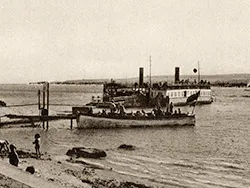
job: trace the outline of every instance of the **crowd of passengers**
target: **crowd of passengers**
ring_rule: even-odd
[[[130,117],[159,117],[168,116],[174,114],[181,114],[181,111],[179,107],[177,112],[177,110],[174,110],[172,102],[169,104],[165,111],[158,107],[153,108],[151,112],[147,113],[142,109],[143,110],[137,110],[136,112],[126,113],[125,107],[121,104],[118,103],[117,105],[113,102],[111,102],[110,107],[110,111],[108,112],[104,109],[96,114],[95,115],[103,117],[107,116]],[[93,113],[92,109],[89,113],[89,114],[93,114]]]
[[[182,80],[177,83],[173,84],[169,84],[168,82],[162,83],[154,83],[153,86],[154,89],[168,89],[166,88],[176,89],[180,88],[185,89],[202,88],[206,88],[209,89],[210,86],[210,82],[206,81],[208,80],[201,80],[200,82],[196,82],[196,80],[192,81],[194,82],[189,81],[189,79],[185,80]]]

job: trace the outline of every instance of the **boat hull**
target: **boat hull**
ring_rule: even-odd
[[[155,127],[162,127],[167,126],[165,127],[172,126],[194,126],[195,124],[195,116],[193,115],[177,116],[174,115],[170,117],[166,118],[146,119],[148,118],[140,119],[120,119],[101,117],[96,117],[85,115],[80,115],[78,119],[77,120],[77,127],[81,129],[87,129],[92,128],[96,129],[101,128],[124,128]]]

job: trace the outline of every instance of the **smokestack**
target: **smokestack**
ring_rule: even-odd
[[[140,67],[139,70],[139,85],[140,87],[143,86],[143,67]]]
[[[180,68],[179,67],[175,67],[175,84],[179,83],[180,81]]]

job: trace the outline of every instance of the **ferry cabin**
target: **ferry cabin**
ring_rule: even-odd
[[[212,103],[212,92],[210,88],[211,87],[202,87],[201,89],[197,88],[172,88],[162,89],[160,88],[156,89],[152,89],[151,94],[151,98],[155,98],[159,95],[161,95],[165,98],[169,97],[169,103],[171,102],[175,105],[185,105],[188,97],[192,95],[198,93],[196,92],[200,91],[200,94],[198,98],[197,103],[202,104],[208,104]]]

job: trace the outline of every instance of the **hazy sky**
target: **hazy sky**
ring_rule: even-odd
[[[250,73],[250,0],[244,0],[120,0],[8,0],[0,0],[0,7],[0,83],[15,83],[46,80],[50,81],[89,78],[121,78],[138,76],[138,68],[142,65],[145,69],[145,75],[149,75],[149,55],[152,55],[152,75],[173,75],[175,66],[180,66],[181,74],[192,74],[192,69],[197,66],[197,62],[200,60],[201,74]]]

